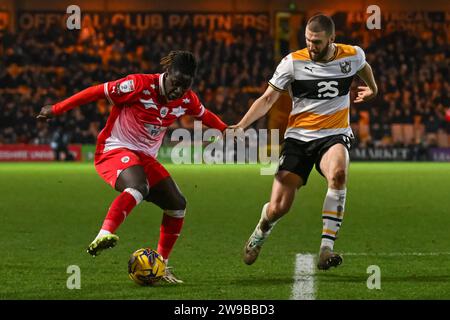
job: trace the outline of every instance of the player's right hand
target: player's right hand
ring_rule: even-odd
[[[53,115],[52,109],[52,105],[47,105],[43,107],[42,107],[38,116],[37,115],[37,119],[50,119]]]
[[[239,124],[235,124],[235,125],[228,126],[227,129],[232,130],[244,130],[244,128],[242,128]]]
[[[240,124],[236,124],[234,125],[228,126],[225,131],[225,135],[230,135],[233,139],[235,143],[240,142],[238,141],[245,142],[245,135],[244,128],[239,125]]]

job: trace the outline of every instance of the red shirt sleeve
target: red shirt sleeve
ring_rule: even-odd
[[[131,103],[137,101],[139,94],[143,89],[143,75],[137,74],[133,74],[123,78],[114,81],[108,82],[104,84],[104,93],[107,99],[111,104],[115,105],[119,105],[127,103]]]
[[[81,91],[74,95],[52,106],[52,114],[58,115],[63,113],[74,108],[75,107],[95,101],[99,100],[105,97],[104,91],[103,89],[103,85],[97,85],[90,87]]]
[[[186,113],[186,114],[191,115],[195,117],[201,117],[205,111],[206,110],[196,94],[193,91],[189,91],[191,92],[186,96],[188,97],[182,100],[184,101],[188,101],[188,109]]]
[[[197,95],[192,91],[187,95],[189,100],[188,109],[186,114],[191,115],[201,120],[202,120],[203,124],[211,128],[214,128],[223,131],[228,127],[219,117],[212,112],[206,109],[200,101]]]
[[[111,104],[118,105],[136,101],[143,87],[143,75],[133,74],[121,79],[94,86],[87,88],[59,103],[53,105],[52,112],[56,115],[61,114],[78,106],[102,99],[106,97]]]
[[[228,126],[215,114],[208,110],[206,108],[203,114],[199,119],[201,119],[204,125],[205,125],[211,128],[215,128],[221,131],[221,132],[225,130]]]

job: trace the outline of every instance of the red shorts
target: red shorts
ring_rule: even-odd
[[[163,179],[170,176],[167,170],[154,158],[137,151],[133,151],[123,148],[115,149],[102,154],[96,154],[94,161],[96,170],[102,179],[114,188],[118,177],[122,171],[132,166],[139,165],[143,167],[146,174],[148,183],[151,188]]]

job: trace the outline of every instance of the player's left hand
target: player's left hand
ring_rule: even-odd
[[[37,115],[37,119],[43,119],[48,121],[53,115],[52,110],[52,105],[47,105],[43,107],[42,107],[38,116]]]
[[[355,98],[354,103],[360,103],[368,101],[372,99],[376,96],[376,94],[373,90],[366,86],[358,86],[358,91],[356,99]]]

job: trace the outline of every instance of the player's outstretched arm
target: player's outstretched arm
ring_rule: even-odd
[[[75,107],[105,98],[104,87],[103,83],[100,85],[96,85],[83,90],[76,94],[68,98],[61,102],[57,103],[53,105],[47,105],[41,108],[39,115],[36,117],[39,119],[48,119],[52,117],[63,113],[74,108]]]
[[[363,68],[358,71],[357,74],[365,83],[368,86],[359,86],[358,89],[359,90],[356,99],[353,101],[356,103],[360,103],[368,101],[374,98],[378,94],[378,89],[374,77],[371,66],[367,63],[366,63]]]
[[[256,100],[255,101],[242,119],[239,123],[230,127],[236,129],[238,128],[245,129],[249,126],[254,122],[264,116],[270,110],[273,105],[278,99],[282,92],[276,90],[269,85],[263,95]]]
[[[216,114],[212,112],[207,109],[205,109],[204,114],[203,112],[202,116],[198,117],[202,122],[202,123],[210,128],[214,128],[219,130],[222,132],[228,127]]]

